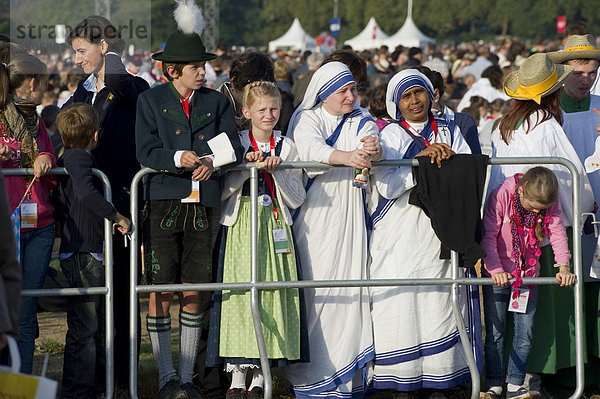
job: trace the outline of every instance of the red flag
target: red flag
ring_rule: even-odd
[[[562,15],[563,16],[557,16],[556,23],[556,27],[557,33],[561,34],[565,32],[566,24],[566,16]]]

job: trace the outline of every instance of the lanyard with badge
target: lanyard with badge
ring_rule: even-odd
[[[531,292],[529,287],[524,287],[522,281],[522,277],[533,277],[533,273],[532,269],[537,262],[537,258],[541,255],[541,251],[538,246],[534,251],[534,257],[529,257],[527,262],[530,267],[527,274],[523,268],[523,263],[525,260],[525,249],[523,249],[521,254],[515,254],[512,256],[520,256],[520,260],[515,263],[515,270],[511,274],[515,277],[515,281],[511,285],[511,294],[509,302],[508,311],[519,313],[526,313],[527,307]],[[513,219],[520,235],[523,234],[526,227],[521,225],[516,212],[513,199],[512,205],[513,215]],[[524,238],[528,240],[534,228],[529,228],[528,233]]]
[[[38,224],[38,204],[31,199],[31,195],[30,191],[37,178],[34,176],[28,186],[21,200],[17,206],[20,210],[21,218],[20,216],[21,228],[37,228]]]
[[[426,147],[430,147],[431,143],[407,122],[403,120],[400,122],[403,127],[410,132],[413,136],[418,137],[423,139],[426,145]],[[437,124],[434,118],[431,118],[431,124],[434,134],[434,144],[436,140],[438,132]]]
[[[182,203],[200,203],[200,181],[192,179],[191,182],[191,190],[189,196],[181,200]],[[180,96],[180,101],[185,114],[189,121],[190,116],[189,111],[189,103],[192,96],[194,92],[192,91],[188,97],[184,98]]]
[[[17,259],[20,263],[21,255],[20,236],[22,227],[27,228],[37,228],[37,203],[33,202],[28,195],[33,185],[37,178],[34,176],[17,206],[11,215],[11,220],[14,236],[15,234]],[[25,223],[21,222],[24,217]],[[27,202],[24,201],[28,198]]]
[[[273,200],[276,198],[275,186],[273,176],[263,169],[262,171],[264,179],[270,194],[264,194],[259,197],[259,201],[262,206],[267,207],[273,205],[274,218],[279,227],[282,227],[277,206]],[[272,229],[273,233],[274,245],[275,253],[289,253],[291,252],[289,243],[287,237],[287,233],[285,228]],[[256,152],[262,151],[258,145],[250,129],[249,136],[253,150]],[[274,136],[271,135],[269,150],[270,156],[276,156]]]

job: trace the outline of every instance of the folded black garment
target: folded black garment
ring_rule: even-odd
[[[479,259],[485,257],[485,253],[479,244],[484,234],[480,211],[483,198],[483,193],[487,169],[488,155],[456,154],[448,160],[442,161],[442,165],[439,169],[436,163],[431,163],[429,157],[417,157],[420,166],[415,169],[415,177],[417,184],[410,194],[409,203],[420,207],[431,220],[431,225],[441,242],[440,259],[450,259],[450,250],[458,251],[460,265],[466,267],[473,267]]]

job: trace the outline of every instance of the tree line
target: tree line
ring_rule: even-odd
[[[490,2],[478,0],[414,0],[412,16],[415,22],[423,32],[439,41],[454,40],[489,39],[497,35],[512,35],[523,39],[556,38],[556,16],[565,15],[568,23],[575,20],[585,21],[593,29],[600,24],[600,8],[595,0],[506,0]],[[329,22],[333,15],[334,0],[219,0],[219,29],[220,41],[228,45],[263,46],[286,31],[296,16],[308,34],[315,36],[329,29]],[[86,16],[94,13],[94,0],[3,0],[0,4],[0,33],[10,34],[12,27],[13,37],[17,23],[23,33],[30,24],[39,29],[41,25],[64,24],[71,26]],[[116,24],[126,25],[133,20],[150,26],[145,37],[126,37],[128,42],[141,46],[150,46],[154,49],[176,28],[172,14],[175,4],[174,0],[111,0],[111,20]],[[371,16],[375,17],[383,31],[391,35],[401,27],[407,15],[407,0],[338,0],[338,15],[342,21],[339,43],[356,35],[363,29]],[[204,0],[195,0],[200,7],[204,9]]]

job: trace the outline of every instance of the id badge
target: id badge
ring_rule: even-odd
[[[200,182],[197,180],[191,180],[191,192],[189,196],[181,200],[182,203],[198,203],[199,201]]]
[[[522,286],[518,288],[513,288],[511,291],[511,296],[509,300],[509,304],[508,311],[519,313],[526,313],[528,303],[530,294],[530,289]]]
[[[37,228],[38,222],[38,204],[35,202],[28,199],[23,202],[20,207],[21,211],[21,228]]]
[[[287,233],[285,229],[272,229],[273,235],[275,252],[276,254],[283,253],[289,253],[291,252],[287,237]]]

